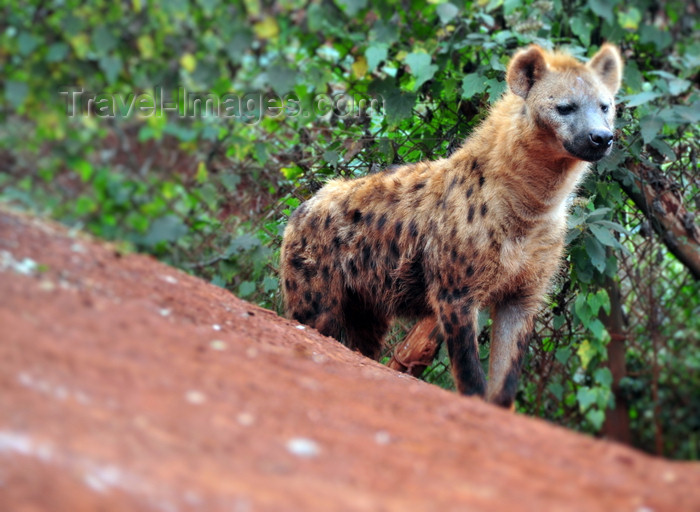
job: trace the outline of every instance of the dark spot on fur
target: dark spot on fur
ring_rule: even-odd
[[[328,265],[323,265],[321,271],[322,269],[322,274],[325,281],[328,281],[330,278],[330,269]]]
[[[481,205],[481,209],[480,212],[482,217],[484,217],[487,213],[488,210],[486,202]]]
[[[482,188],[485,182],[485,178],[482,174],[479,179],[479,187]]]
[[[402,221],[398,221],[395,226],[395,235],[397,238],[400,237],[402,230]]]
[[[472,196],[473,192],[473,186],[470,186],[466,193],[466,198],[468,199]]]
[[[411,221],[409,228],[411,237],[415,238],[416,237],[418,236],[418,227],[416,222],[415,221]]]
[[[362,251],[362,266],[367,267],[371,257],[371,246],[368,244],[363,246]]]
[[[453,293],[454,298],[457,299],[464,297],[469,291],[469,287],[465,286],[464,287],[457,289],[454,290]]]
[[[335,236],[332,240],[332,243],[335,248],[338,249],[341,247],[342,243],[342,242],[339,236]]]
[[[358,269],[354,259],[350,259],[348,264],[349,266],[350,274],[351,272],[352,276],[356,277],[358,273]]]
[[[456,312],[452,311],[450,315],[450,320],[453,324],[457,324],[458,322],[458,317],[456,313]]]
[[[371,212],[370,212],[366,214],[364,218],[364,221],[368,226],[372,224],[374,218],[374,214]]]
[[[419,182],[415,184],[414,184],[412,188],[411,187],[411,192],[414,193],[425,187],[426,183],[424,182]]]
[[[458,182],[458,177],[454,177],[451,181],[449,185],[447,191],[447,193],[448,195],[457,184]]]
[[[290,262],[295,269],[300,270],[304,267],[304,260],[298,255],[294,255],[296,256],[293,256]]]
[[[358,223],[362,218],[362,214],[360,210],[355,210],[352,217],[353,223]]]
[[[386,274],[384,278],[384,286],[386,290],[390,290],[393,286],[393,279],[389,273],[386,273]]]
[[[472,163],[472,171],[477,169],[478,167],[479,169],[479,164],[477,160],[475,158]]]
[[[466,271],[466,275],[469,277],[473,276],[474,273],[474,269],[472,265],[469,265]]]
[[[385,225],[387,220],[387,216],[386,214],[382,214],[382,216],[378,219],[377,224],[377,229],[381,230],[384,226]]]
[[[456,262],[457,256],[457,254],[454,248],[453,248],[450,253],[451,259],[453,263]]]
[[[331,223],[331,215],[327,215],[324,224],[324,228],[327,229],[328,229]]]
[[[495,236],[495,232],[493,228],[490,228],[488,231],[488,235],[489,239],[493,240]],[[483,211],[483,208],[482,209]]]
[[[398,245],[395,240],[392,240],[390,245],[390,249],[391,255],[395,257],[393,258],[398,258],[400,254],[400,251]]]
[[[472,222],[474,217],[475,209],[474,205],[470,205],[468,212],[468,215],[467,220],[470,224]]]

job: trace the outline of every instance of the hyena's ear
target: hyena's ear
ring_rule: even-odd
[[[545,73],[547,68],[544,52],[540,47],[534,45],[526,49],[518,51],[511,60],[507,70],[506,80],[511,90],[517,95],[526,98],[532,87]]]
[[[601,79],[603,83],[613,95],[616,94],[621,84],[622,71],[623,67],[623,62],[619,50],[613,45],[605,43],[601,48],[588,63],[587,66],[595,72]]]

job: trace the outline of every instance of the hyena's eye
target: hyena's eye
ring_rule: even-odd
[[[557,112],[561,115],[567,115],[572,113],[576,111],[578,107],[576,104],[572,103],[571,104],[567,104],[559,105],[556,107]]]
[[[607,104],[601,104],[601,109],[603,113],[607,113],[609,109],[609,105]]]

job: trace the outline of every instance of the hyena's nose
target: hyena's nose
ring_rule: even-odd
[[[613,138],[613,133],[606,129],[593,129],[589,134],[589,138],[591,142],[593,147],[600,148],[606,148],[611,146]]]

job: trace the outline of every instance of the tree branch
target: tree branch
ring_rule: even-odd
[[[681,196],[675,190],[673,184],[659,169],[631,160],[626,160],[625,167],[630,171],[634,178],[634,183],[630,184],[621,179],[617,180],[623,190],[650,221],[654,230],[660,237],[668,249],[682,264],[688,268],[695,279],[700,281],[700,228],[695,221],[694,215],[684,207]]]

